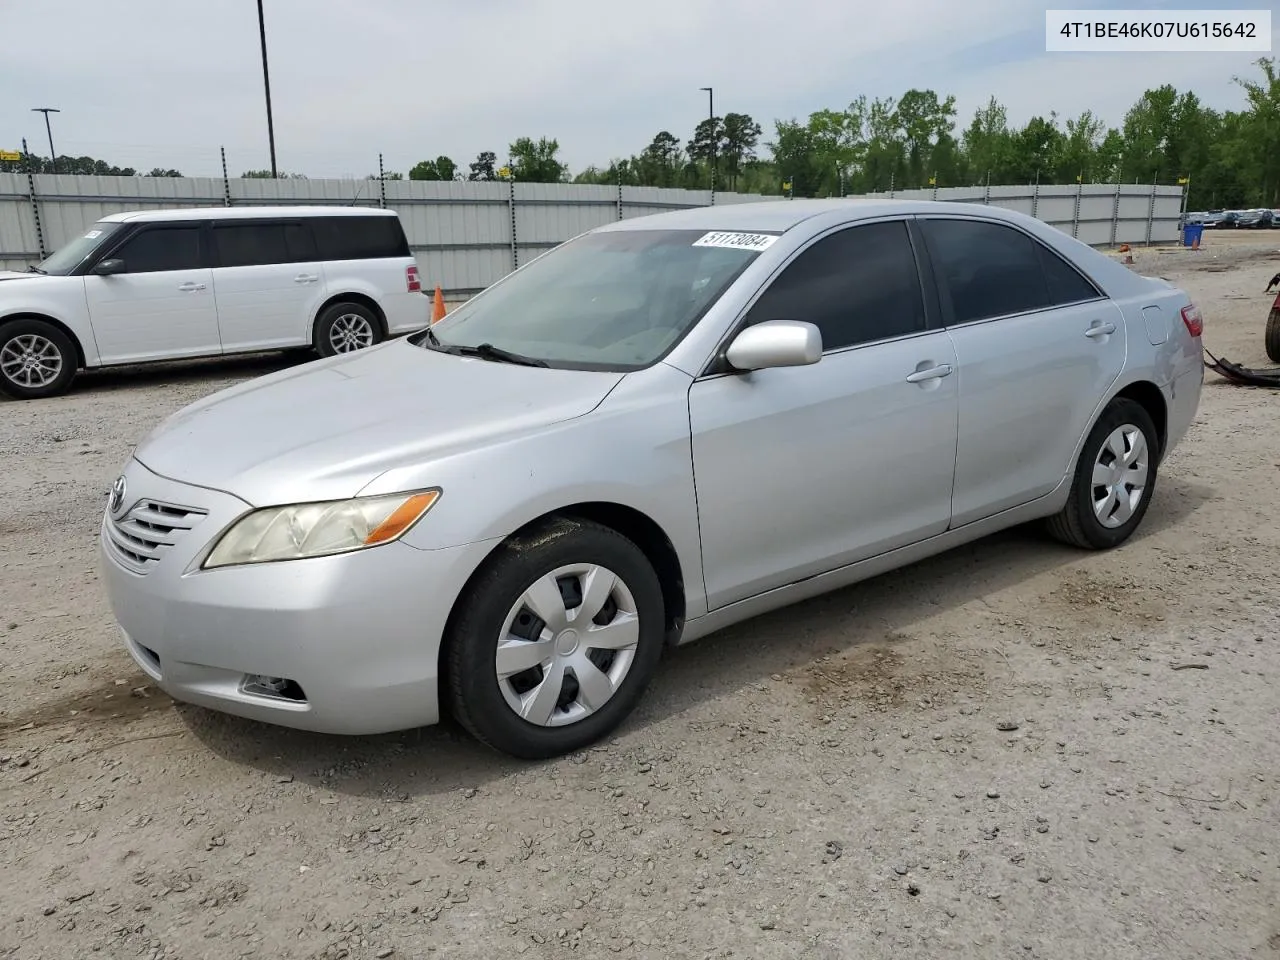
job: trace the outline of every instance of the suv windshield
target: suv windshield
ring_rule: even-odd
[[[413,341],[427,348],[470,353],[493,360],[531,360],[547,366],[581,369],[631,370],[647,367],[667,353],[773,238],[755,234],[726,234],[695,230],[624,230],[587,234],[559,246],[456,309]]]
[[[70,241],[44,260],[36,267],[36,271],[52,275],[68,275],[96,249],[124,227],[125,223],[101,221],[92,225],[90,229]]]

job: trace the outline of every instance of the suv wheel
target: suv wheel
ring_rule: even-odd
[[[455,719],[476,738],[501,751],[525,759],[544,759],[580,749],[610,733],[631,713],[656,670],[664,642],[664,603],[659,580],[643,552],[631,541],[608,527],[585,521],[558,518],[501,546],[462,596],[447,634],[444,658],[447,692]]]
[[[53,396],[66,392],[76,373],[77,354],[69,338],[60,329],[42,320],[24,319],[0,325],[0,391],[16,399],[33,399]]]
[[[322,312],[317,321],[314,337],[314,348],[323,358],[348,353],[376,345],[383,339],[381,321],[368,306],[354,302],[340,302],[331,305]]]

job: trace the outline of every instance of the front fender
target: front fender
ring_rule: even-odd
[[[32,284],[22,280],[5,281],[0,287],[0,324],[10,319],[30,316],[45,317],[56,322],[69,331],[78,344],[87,367],[98,366],[100,358],[89,315],[82,277],[42,277]],[[42,286],[59,288],[41,290]]]

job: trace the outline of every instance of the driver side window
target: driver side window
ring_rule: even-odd
[[[110,259],[122,259],[125,265],[124,272],[130,274],[196,269],[203,266],[200,245],[201,228],[197,226],[163,227],[150,226],[131,238],[110,255]]]
[[[888,221],[845,228],[823,238],[800,253],[765,291],[748,313],[747,325],[772,320],[811,321],[821,330],[824,352],[923,331],[926,325],[922,289],[905,221]]]

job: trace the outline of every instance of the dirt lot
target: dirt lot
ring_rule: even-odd
[[[530,765],[506,760],[442,728],[356,741],[294,733],[178,706],[147,685],[120,646],[95,574],[95,536],[103,497],[134,442],[161,416],[213,390],[280,365],[276,358],[84,377],[74,395],[49,402],[0,404],[0,678],[0,957],[295,958],[789,957],[1280,958],[1280,606],[1279,395],[1227,385],[1209,373],[1198,423],[1164,468],[1141,535],[1111,554],[1081,554],[1020,530],[728,631],[671,655],[640,712],[611,743],[561,761]],[[1280,234],[1208,235],[1202,251],[1139,251],[1137,269],[1183,283],[1205,308],[1209,349],[1260,366],[1266,282],[1280,266]]]

